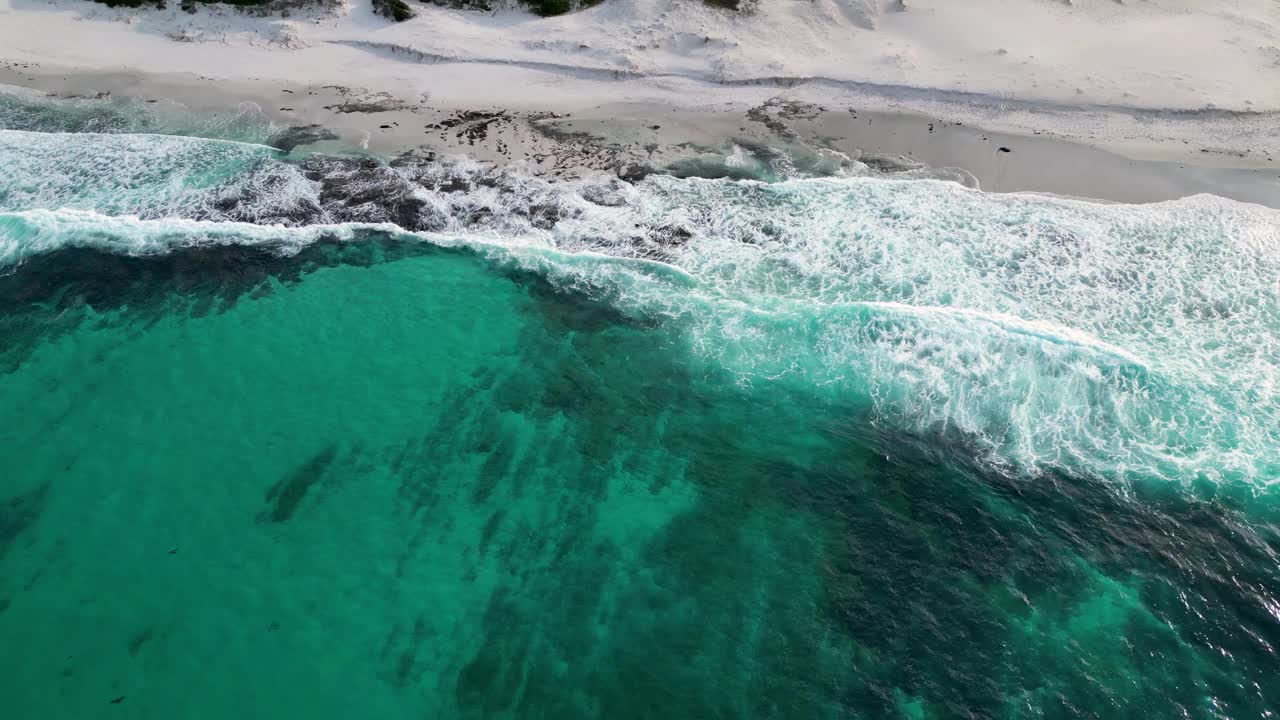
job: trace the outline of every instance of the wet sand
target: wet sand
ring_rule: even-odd
[[[336,151],[356,147],[386,157],[419,148],[499,163],[518,162],[537,172],[567,177],[595,171],[639,174],[656,169],[693,166],[740,150],[771,148],[819,164],[839,163],[842,155],[885,173],[909,172],[959,180],[991,192],[1037,192],[1126,203],[1155,202],[1204,193],[1280,208],[1280,163],[1269,153],[1234,155],[1204,152],[1200,162],[1139,159],[1054,137],[990,132],[979,127],[907,113],[872,112],[853,107],[829,107],[774,99],[757,105],[731,104],[709,109],[676,108],[648,103],[616,103],[552,112],[444,105],[427,96],[407,97],[337,85],[314,86],[274,81],[226,81],[183,74],[93,73],[28,64],[0,64],[0,84],[22,86],[62,96],[95,96],[105,93],[118,98],[174,101],[194,111],[222,111],[250,102],[284,126],[321,126],[338,137],[305,147],[306,151]]]

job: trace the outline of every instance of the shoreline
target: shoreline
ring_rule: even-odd
[[[565,177],[593,171],[625,173],[628,166],[662,171],[704,163],[731,162],[725,155],[746,148],[775,149],[817,164],[855,160],[889,174],[907,172],[951,179],[992,192],[1032,192],[1108,202],[1146,203],[1205,193],[1280,208],[1280,168],[1259,168],[1237,157],[1212,157],[1214,164],[1130,158],[1107,150],[1053,136],[1001,132],[915,113],[802,103],[773,96],[756,103],[732,102],[713,107],[691,108],[651,101],[607,102],[572,110],[555,104],[543,109],[443,102],[430,94],[413,97],[343,85],[317,85],[261,79],[229,81],[180,73],[98,72],[29,63],[0,63],[0,85],[24,87],[57,97],[93,97],[102,94],[135,101],[170,101],[197,113],[223,112],[250,102],[280,126],[317,126],[336,135],[334,140],[304,147],[310,152],[358,148],[384,158],[419,149],[502,164],[521,163],[536,173]]]
[[[613,0],[579,12],[541,20],[519,10],[463,11],[423,5],[408,22],[394,23],[375,15],[365,0],[336,0],[328,9],[294,8],[287,14],[251,14],[213,3],[193,10],[111,8],[83,0],[0,0],[0,64],[27,64],[82,73],[161,73],[215,79],[222,84],[344,85],[415,102],[427,95],[436,107],[578,114],[602,106],[653,105],[693,112],[747,110],[771,100],[869,112],[916,115],[1000,133],[1061,139],[1139,160],[1158,160],[1214,167],[1280,169],[1280,48],[1271,29],[1280,26],[1280,10],[1261,0],[1244,0],[1232,13],[1188,12],[1181,0],[1149,0],[1140,6],[1090,3],[1011,6],[998,0],[973,0],[962,5],[938,0],[913,0],[909,12],[870,0],[810,0],[806,3],[764,2],[752,13],[724,13],[687,0]],[[1069,32],[1088,32],[1093,42],[1081,48]],[[873,11],[866,17],[848,10],[861,2]]]

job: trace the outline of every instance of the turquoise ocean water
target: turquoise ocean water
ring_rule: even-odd
[[[6,718],[955,718],[1268,718],[1280,703],[1280,212],[1206,196],[1147,206],[1104,205],[1027,195],[990,195],[939,181],[866,176],[714,179],[657,174],[633,185],[605,178],[555,183],[458,159],[313,156],[247,110],[214,118],[101,100],[53,101],[18,92],[0,95],[0,571],[0,694]]]

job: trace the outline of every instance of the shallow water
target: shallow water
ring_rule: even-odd
[[[0,688],[14,717],[203,717],[280,715],[318,717],[1260,717],[1280,705],[1280,516],[1272,483],[1280,477],[1280,225],[1276,212],[1208,197],[1134,208],[981,193],[934,181],[850,177],[759,182],[656,176],[634,186],[603,179],[557,184],[459,161],[310,159],[261,146],[276,129],[157,116],[146,108],[0,97],[0,257],[0,642]]]

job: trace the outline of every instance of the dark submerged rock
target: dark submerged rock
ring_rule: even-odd
[[[607,185],[594,185],[584,188],[581,192],[582,197],[589,202],[598,205],[609,207],[619,207],[626,204],[626,198],[620,193],[620,189],[611,183]]]
[[[314,455],[301,466],[273,485],[267,492],[265,498],[272,506],[262,519],[276,524],[291,519],[300,504],[312,487],[321,480],[336,458],[337,450],[336,445],[329,445]]]
[[[331,222],[393,223],[407,230],[439,231],[445,227],[445,219],[429,209],[427,201],[415,194],[418,187],[390,166],[370,158],[333,158],[313,156],[302,164],[305,178],[319,184],[319,206]]]
[[[320,125],[313,124],[304,126],[292,126],[282,131],[270,139],[268,145],[288,153],[299,146],[312,144],[321,141],[339,139],[336,134]],[[289,108],[281,108],[285,110]]]
[[[43,510],[50,485],[47,481],[37,487],[15,496],[0,504],[0,557],[2,557],[16,538],[35,523]]]
[[[650,166],[637,163],[627,163],[619,167],[617,171],[618,177],[622,180],[631,183],[639,182],[657,171]]]

